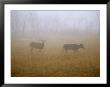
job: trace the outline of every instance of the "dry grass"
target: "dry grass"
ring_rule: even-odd
[[[56,40],[57,44],[55,42],[51,42],[47,44],[46,45],[44,49],[40,52],[38,50],[34,50],[32,53],[30,52],[29,41],[28,42],[24,41],[25,42],[16,41],[14,42],[12,42],[12,50],[11,69],[11,75],[14,77],[48,77],[62,77],[60,76],[67,77],[65,76],[70,77],[95,77],[100,76],[100,62],[99,49],[99,45],[97,46],[96,44],[91,46],[91,47],[86,45],[86,49],[82,49],[78,52],[68,51],[68,53],[66,53],[62,47],[62,45],[59,41],[59,44]]]

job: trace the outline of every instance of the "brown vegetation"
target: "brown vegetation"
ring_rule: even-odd
[[[12,53],[11,62],[11,76],[16,77],[52,77],[62,77],[60,76],[67,77],[95,77],[100,76],[100,61],[99,44],[99,40],[94,39],[89,39],[84,42],[84,45],[86,49],[81,49],[77,52],[71,51],[65,52],[62,46],[63,46],[63,40],[53,40],[47,41],[45,46],[43,50],[40,52],[36,49],[34,49],[32,53],[30,50],[30,45],[29,47],[30,41],[19,41],[21,40],[12,41],[12,48],[11,55]]]

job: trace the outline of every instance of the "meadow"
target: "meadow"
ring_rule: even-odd
[[[83,43],[85,47],[85,49],[79,49],[79,51],[77,52],[70,50],[67,53],[63,48],[63,43],[69,42],[73,43],[77,41],[75,41],[71,38],[66,38],[58,39],[58,37],[57,37],[50,39],[46,40],[44,49],[40,52],[38,49],[34,49],[32,53],[30,50],[30,44],[31,40],[12,40],[11,51],[11,76],[14,77],[99,77],[100,75],[100,49],[99,38],[96,39],[93,35],[91,39],[88,39],[91,37],[80,43]]]

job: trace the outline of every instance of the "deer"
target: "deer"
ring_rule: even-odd
[[[31,53],[33,50],[34,49],[39,49],[40,52],[44,47],[45,41],[43,40],[40,41],[42,42],[32,42],[30,43],[31,49]]]
[[[64,44],[63,47],[65,50],[66,51],[70,50],[77,51],[81,48],[84,49],[85,49],[84,45],[82,44]]]

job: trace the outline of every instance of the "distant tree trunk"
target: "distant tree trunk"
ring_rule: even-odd
[[[23,26],[23,30],[22,28],[23,32],[23,36],[24,38],[25,26],[26,22],[24,18]]]
[[[32,36],[33,34],[32,38],[35,39],[35,31],[36,33],[35,28],[34,21],[35,23],[35,17],[34,19],[32,13],[30,13],[30,19],[31,17],[30,21],[31,23],[29,24],[31,24]]]

